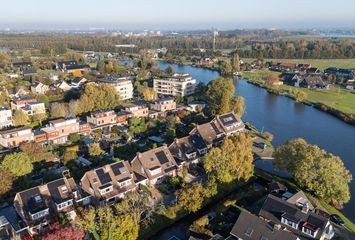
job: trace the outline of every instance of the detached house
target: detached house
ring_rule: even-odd
[[[74,205],[80,200],[81,196],[75,183],[73,178],[62,178],[36,187],[25,190],[16,194],[14,201],[14,205],[17,212],[29,227],[30,233],[37,234],[41,232],[41,230],[54,220],[57,219],[59,213],[65,213],[69,219],[75,218]]]
[[[94,205],[111,204],[115,203],[119,199],[123,198],[126,193],[135,189],[136,189],[136,180],[128,162],[126,161],[111,164],[86,172],[81,179],[81,187],[87,194],[91,196],[91,201]]]
[[[65,92],[66,91],[72,90],[71,89],[72,87],[65,81],[59,81],[59,82],[54,84],[53,86],[54,90],[59,89],[60,89]]]
[[[269,195],[265,201],[259,213],[259,216],[268,221],[274,222],[276,224],[280,224],[284,228],[293,233],[302,237],[321,240],[332,239],[334,235],[333,227],[328,219],[318,215],[312,212],[307,205],[295,205],[289,202],[287,202],[273,195]]]
[[[36,83],[35,84],[31,86],[31,92],[37,94],[46,94],[49,90],[49,86],[43,84],[43,83],[38,82]]]
[[[0,131],[0,144],[1,146],[10,148],[13,147],[18,147],[21,143],[25,142],[29,142],[34,140],[34,134],[31,128],[25,127],[19,127],[21,128],[16,128],[8,130]]]
[[[271,221],[266,221],[250,213],[245,210],[242,210],[239,216],[230,233],[230,235],[239,240],[300,240],[300,238],[291,232],[286,230],[281,227],[281,225]]]
[[[83,85],[83,84],[87,82],[87,79],[83,77],[78,77],[74,78],[71,82],[71,85],[76,88],[78,88]]]
[[[20,109],[25,107],[28,103],[34,103],[38,101],[34,98],[26,97],[22,97],[20,98],[16,98],[12,100],[11,105],[11,109],[14,110],[20,110]]]
[[[132,170],[139,175],[144,179],[147,179],[147,183],[152,186],[158,183],[160,183],[165,176],[176,176],[177,174],[178,166],[174,158],[169,150],[167,146],[163,146],[141,153],[137,153],[136,157],[131,161]]]
[[[309,75],[309,76],[304,77],[302,81],[299,83],[299,87],[308,88],[320,88],[327,89],[329,87],[328,84],[325,83],[320,76],[313,76]]]

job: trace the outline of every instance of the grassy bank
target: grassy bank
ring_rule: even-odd
[[[355,114],[355,92],[350,90],[344,89],[340,89],[332,88],[327,90],[321,89],[309,89],[301,88],[285,85],[272,89],[280,93],[289,95],[292,97],[294,97],[292,93],[296,90],[305,92],[307,96],[304,100],[305,102],[313,104],[322,104],[329,107],[337,110],[344,113],[349,114]],[[275,73],[267,70],[266,71],[250,72],[246,72],[242,74],[244,78],[246,78],[251,81],[256,82],[264,86],[264,80],[270,75]]]
[[[315,67],[319,68],[319,69],[323,70],[329,67],[348,68],[355,68],[355,59],[264,59],[264,61],[275,61],[279,62],[296,63],[308,63]],[[251,62],[256,59],[252,59],[246,58],[247,59],[242,59],[247,62]]]

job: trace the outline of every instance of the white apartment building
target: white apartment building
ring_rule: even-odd
[[[188,96],[194,94],[196,85],[196,80],[192,78],[193,77],[188,74],[175,74],[172,76],[167,78],[155,79],[154,80],[154,88],[157,92],[158,94],[174,96],[183,96],[181,97]]]
[[[114,86],[119,94],[120,94],[121,100],[127,100],[133,98],[133,85],[130,76],[118,76],[116,77],[111,77],[99,78],[98,81],[100,83],[110,84],[110,85]]]
[[[0,108],[0,129],[3,128],[7,127],[12,126],[12,111],[6,108]]]

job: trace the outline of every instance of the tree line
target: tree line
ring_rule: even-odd
[[[133,37],[102,35],[67,35],[63,34],[59,35],[31,34],[26,35],[9,34],[5,35],[0,35],[0,45],[5,48],[14,49],[21,49],[30,48],[40,49],[42,54],[52,55],[65,53],[67,48],[80,51],[92,50],[95,51],[110,52],[125,51],[138,53],[140,49],[146,49],[167,48],[172,54],[190,56],[196,53],[196,49],[207,49],[211,54],[212,44],[212,35],[184,36],[185,35],[171,36],[137,37]],[[243,35],[223,33],[217,37],[217,49],[233,49],[237,48],[240,57],[247,58],[295,58],[299,59],[316,58],[326,59],[341,58],[351,58],[355,57],[355,40],[349,39],[284,39],[277,38],[278,34],[271,34],[259,33],[263,35],[247,34]],[[117,44],[134,44],[138,47],[134,49],[119,49],[114,46]],[[266,36],[266,41],[260,38],[262,36]],[[218,52],[215,54],[222,54]]]

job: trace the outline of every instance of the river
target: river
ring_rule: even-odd
[[[310,143],[315,144],[328,151],[342,158],[347,168],[351,171],[355,179],[355,127],[347,124],[328,114],[320,111],[312,107],[297,103],[286,97],[269,94],[266,90],[248,83],[244,80],[235,80],[236,94],[244,97],[246,101],[246,113],[243,117],[243,120],[249,122],[258,128],[272,133],[274,135],[273,146],[278,146],[291,139],[298,138],[303,138]],[[184,66],[172,64],[177,73],[189,73],[196,79],[206,84],[219,76],[218,72],[190,66]],[[355,181],[351,182],[350,189],[353,197],[343,210],[344,214],[355,223]],[[157,63],[161,69],[165,69],[170,64],[163,62]]]

